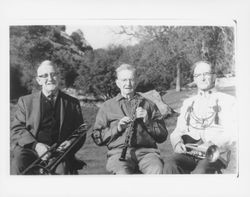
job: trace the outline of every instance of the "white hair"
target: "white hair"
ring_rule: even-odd
[[[37,68],[37,72],[38,74],[38,70],[43,66],[48,65],[54,67],[55,71],[57,69],[56,65],[51,61],[49,60],[45,60],[42,62],[41,63]]]
[[[121,71],[125,70],[129,70],[135,73],[136,69],[135,67],[129,64],[121,64],[116,70],[116,74],[118,77],[118,73]]]

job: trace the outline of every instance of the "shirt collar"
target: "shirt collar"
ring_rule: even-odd
[[[42,93],[47,99],[49,95],[53,94],[54,99],[57,98],[58,94],[59,94],[59,90],[56,90],[56,91],[50,94],[46,93],[47,92],[42,91]]]
[[[116,101],[120,101],[121,100],[126,98],[122,96],[120,92],[115,98]],[[141,96],[137,93],[135,93],[133,98],[138,98],[136,97]]]
[[[124,98],[121,94],[120,92],[115,98],[116,101],[119,101]]]
[[[208,97],[212,94],[216,92],[216,89],[214,88],[211,89],[207,91],[205,91],[199,90],[198,92],[198,96],[204,97]]]

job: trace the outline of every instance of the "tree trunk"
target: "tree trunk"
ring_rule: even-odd
[[[179,92],[181,91],[181,73],[180,62],[178,62],[177,65],[177,69],[176,84],[176,91]]]

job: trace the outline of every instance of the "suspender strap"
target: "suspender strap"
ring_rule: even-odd
[[[215,116],[214,123],[218,125],[219,123],[219,118],[218,114],[221,110],[220,106],[218,104],[218,99],[216,99],[216,104],[213,108],[215,112]]]
[[[193,110],[194,100],[191,105],[191,107],[190,105],[187,109],[188,116],[187,114],[186,125],[189,126],[190,124],[190,117],[191,113]]]

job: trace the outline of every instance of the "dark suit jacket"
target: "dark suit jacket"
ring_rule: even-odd
[[[39,130],[40,116],[40,112],[41,112],[40,108],[41,90],[39,92],[25,96],[19,98],[17,105],[17,110],[15,114],[14,119],[11,124],[11,146],[13,149],[17,146],[23,147],[28,146],[36,141],[36,136]],[[60,108],[60,121],[59,136],[59,140],[62,141],[66,140],[79,125],[83,123],[82,113],[79,102],[77,99],[70,96],[60,91],[59,92],[59,97],[61,105]],[[77,145],[78,147],[76,151],[82,146],[84,142],[86,137]]]

